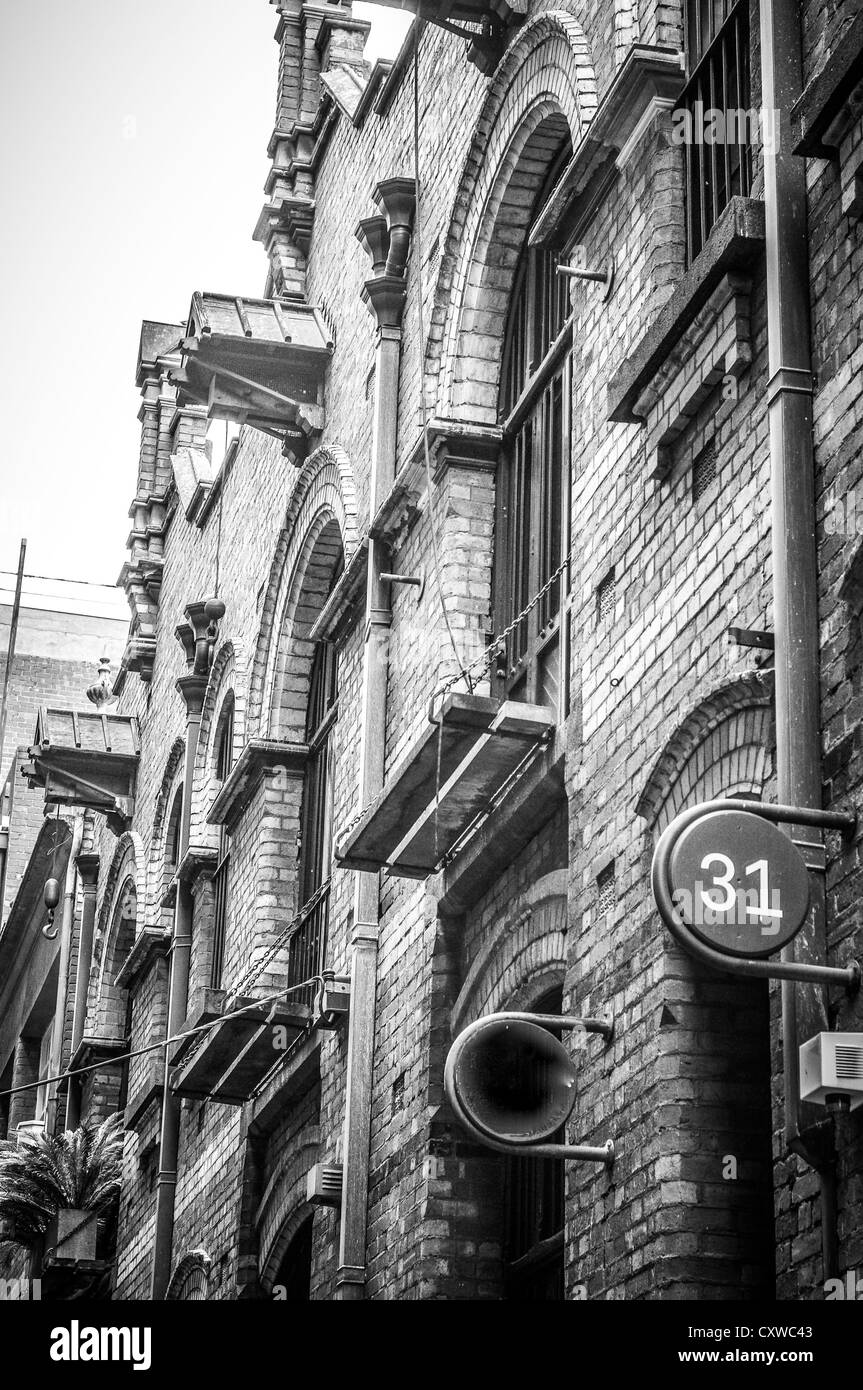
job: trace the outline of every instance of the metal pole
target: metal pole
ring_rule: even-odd
[[[21,542],[15,592],[12,611],[3,684],[2,699],[0,703],[0,770],[3,766],[7,712],[8,690],[12,666],[14,659],[18,625],[27,541],[25,537]]]
[[[83,818],[79,815],[72,825],[72,842],[66,868],[57,986],[54,1016],[54,1028],[50,1051],[48,1075],[58,1075],[61,1070],[69,981],[69,966],[74,918],[75,894],[77,874],[77,862],[83,838]],[[46,1131],[50,1136],[55,1134],[58,1108],[57,1081],[49,1085],[46,1112]]]
[[[86,1018],[88,989],[93,950],[93,940],[97,900],[99,856],[93,853],[78,855],[77,868],[83,891],[83,900],[75,982],[73,1019],[70,1057],[74,1058],[83,1037]],[[69,1131],[78,1128],[80,1121],[83,1077],[70,1077],[68,1086],[65,1128]]]
[[[780,0],[760,0],[762,107],[775,113],[779,140],[763,142],[768,328],[768,410],[771,474],[772,547],[776,673],[777,774],[779,800],[814,807],[821,805],[820,676],[809,305],[808,242],[806,224],[806,168],[793,154],[789,114],[803,87],[798,8]],[[831,1169],[834,1149],[831,1124],[815,1126],[813,1110],[803,1120],[799,1095],[799,1043],[829,1027],[825,985],[796,986],[785,981],[782,993],[786,1144],[819,1171]],[[812,921],[784,952],[784,959],[823,966],[827,956],[825,886],[820,874],[813,886]],[[836,1231],[826,1232],[831,1203],[822,1201],[826,1266],[835,1262]]]

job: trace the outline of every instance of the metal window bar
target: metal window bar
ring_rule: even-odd
[[[229,898],[229,878],[230,860],[227,854],[220,861],[213,877],[213,891],[214,897],[211,973],[210,985],[214,989],[220,989],[222,985]]]
[[[306,734],[309,751],[305,777],[301,822],[300,857],[300,892],[304,904],[312,900],[328,876],[331,856],[331,756],[330,735],[338,714],[338,656],[334,645],[325,642],[319,644],[313,660],[307,709]],[[294,985],[321,973],[325,966],[329,912],[329,889],[328,885],[290,941],[288,961],[288,986]],[[311,1008],[314,1001],[315,985],[310,985],[294,997]]]
[[[676,109],[689,113],[691,138],[686,145],[686,203],[687,252],[689,263],[698,255],[719,216],[734,195],[748,196],[751,186],[751,151],[749,141],[749,31],[748,0],[688,0],[686,25],[688,78]],[[705,142],[705,112],[718,109],[727,119],[716,143]],[[734,112],[733,140],[727,116]]]
[[[315,976],[320,976],[326,965],[330,890],[328,885],[316,903],[290,941],[289,950],[287,983],[289,987]],[[313,1004],[317,985],[311,984],[293,994],[292,999],[311,1008]]]
[[[223,980],[226,938],[229,904],[230,838],[225,826],[221,825],[219,829],[218,858],[213,883],[214,898],[210,984],[213,989],[221,989]],[[220,732],[216,758],[216,777],[220,784],[224,783],[230,772],[233,761],[234,717],[233,705],[230,705],[225,714]]]

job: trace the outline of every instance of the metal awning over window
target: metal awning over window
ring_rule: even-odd
[[[186,333],[179,344],[183,364],[171,376],[183,393],[207,405],[212,416],[248,424],[280,436],[293,429],[308,433],[322,428],[322,387],[324,369],[332,350],[332,340],[318,310],[295,299],[248,299],[213,293],[194,293]]]
[[[527,11],[527,0],[423,0],[422,17],[427,22],[441,24],[445,21],[470,22],[478,24],[494,18],[504,23],[525,15]],[[416,0],[375,0],[384,6],[417,11]]]
[[[296,1038],[307,1029],[311,1015],[308,1008],[291,1001],[267,1000],[255,1002],[243,996],[230,1000],[230,1012],[222,1021],[206,1031],[192,1036],[180,1043],[172,1059],[171,1088],[179,1096],[213,1100],[229,1104],[243,1104]],[[185,1029],[190,1029],[219,1018],[227,1000],[221,990],[206,990],[202,1006],[186,1020]],[[235,1011],[253,1005],[241,1014]]]
[[[439,723],[432,721],[392,773],[379,797],[364,811],[358,822],[336,840],[336,858],[344,867],[371,871],[386,867],[397,876],[423,878],[435,871],[444,857],[484,811],[521,763],[551,736],[554,726],[554,713],[544,707],[452,692],[444,702]]]
[[[30,761],[20,769],[31,787],[44,786],[46,804],[87,807],[105,814],[113,827],[123,829],[133,813],[135,785],[140,747],[138,724],[136,717],[96,712],[84,712],[44,707],[39,710],[34,743],[28,750]]]

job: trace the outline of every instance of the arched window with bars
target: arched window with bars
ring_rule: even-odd
[[[338,652],[334,644],[323,641],[317,644],[311,667],[306,719],[305,739],[308,749],[300,822],[299,861],[299,888],[301,905],[314,904],[290,942],[288,985],[295,985],[320,974],[325,964],[328,917],[328,894],[326,890],[332,858],[333,731],[338,715]],[[330,593],[343,570],[343,554],[339,554],[330,583]],[[311,986],[307,992],[294,997],[310,1004],[315,990]]]
[[[498,489],[495,559],[496,631],[506,629],[549,583],[549,588],[511,632],[494,677],[498,696],[552,707],[562,716],[566,711],[565,655],[561,617],[565,587],[565,574],[548,583],[565,558],[569,544],[571,376],[572,319],[566,278],[557,274],[559,248],[525,245],[516,274],[504,343],[498,415],[504,434]],[[567,141],[554,161],[535,206],[535,214],[544,205],[572,149]]]

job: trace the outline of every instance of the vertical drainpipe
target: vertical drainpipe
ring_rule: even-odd
[[[349,1014],[339,1262],[334,1297],[336,1301],[358,1301],[364,1298],[377,965],[379,925],[379,873],[355,873],[354,918],[351,936],[351,1005]],[[364,284],[363,298],[377,322],[370,498],[370,515],[373,519],[393,484],[396,465],[399,375],[402,337],[401,321],[406,292],[404,276],[415,197],[414,180],[392,179],[378,186],[375,196],[387,215],[364,222],[357,234],[372,254],[373,267],[383,272]],[[384,542],[369,537],[362,691],[359,787],[361,806],[368,805],[384,786],[388,635],[391,619],[388,586],[380,577],[388,568]],[[384,260],[382,248],[388,242],[390,252]]]
[[[81,924],[75,982],[74,1006],[70,1057],[74,1057],[83,1037],[85,1026],[96,910],[99,857],[96,853],[79,854],[77,864],[82,885],[83,897]],[[67,1130],[76,1129],[80,1123],[82,1084],[81,1077],[72,1077],[69,1081],[65,1124]]]
[[[60,1073],[62,1058],[72,934],[73,930],[77,865],[83,837],[83,818],[79,815],[73,823],[70,852],[65,872],[63,905],[60,935],[60,951],[53,1033],[50,1054],[48,1076],[55,1076]],[[49,1135],[55,1132],[58,1107],[57,1082],[50,1086],[46,1108],[46,1130]]]
[[[820,710],[820,669],[809,302],[809,274],[804,161],[792,155],[789,114],[803,87],[798,9],[775,0],[760,0],[762,106],[773,113],[779,143],[763,141],[768,315],[768,412],[771,470],[772,550],[776,665],[777,775],[779,802],[820,809],[822,793]],[[824,1278],[835,1277],[837,1262],[835,1160],[831,1125],[821,1125],[818,1133],[807,1123],[804,1139],[799,1092],[799,1043],[828,1027],[826,988],[785,981],[781,982],[784,1063],[785,1137],[787,1146],[820,1172],[821,1182]],[[813,875],[813,918],[782,956],[822,964],[827,961],[825,875]],[[803,837],[814,839],[811,826]]]
[[[189,621],[176,630],[190,662],[190,672],[175,683],[186,705],[186,736],[184,774],[179,832],[178,863],[180,874],[177,885],[170,955],[170,973],[167,1036],[174,1036],[180,1029],[187,1013],[193,914],[193,897],[190,883],[182,873],[182,865],[189,849],[193,784],[202,713],[212,647],[206,636],[208,620],[204,612],[205,603],[188,605],[186,612]],[[167,1076],[169,1063],[166,1055],[158,1176],[156,1194],[155,1235],[150,1298],[155,1302],[165,1298],[171,1274],[175,1201],[177,1183],[181,1100],[170,1089]]]

